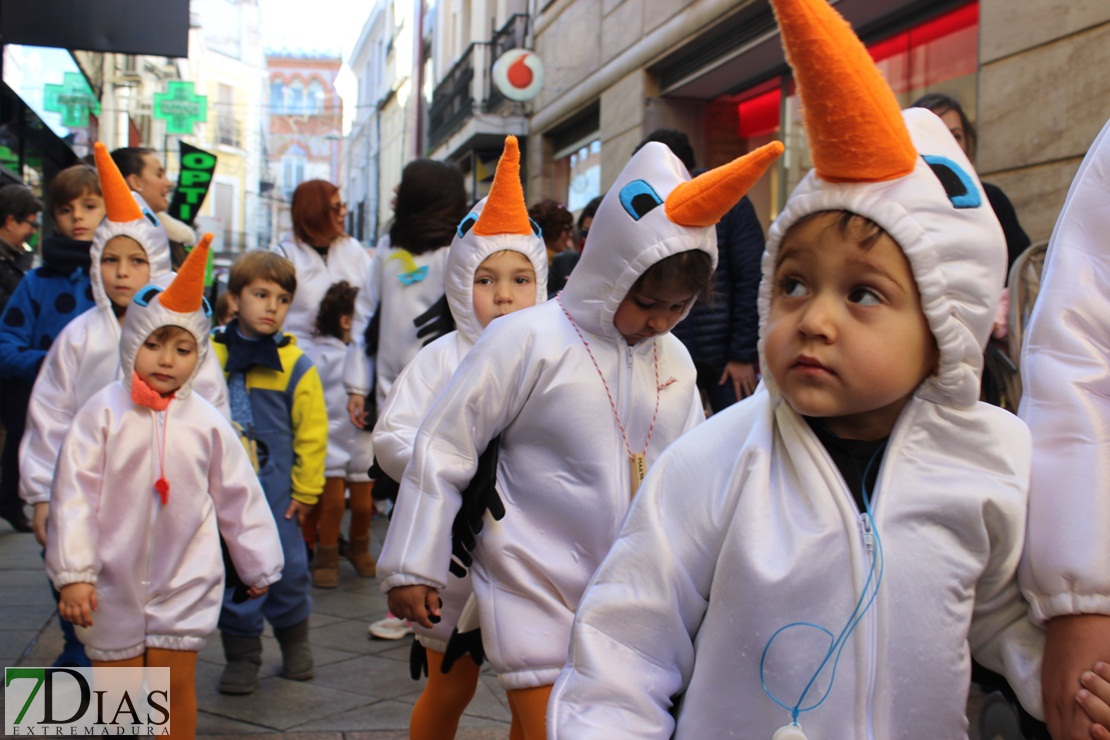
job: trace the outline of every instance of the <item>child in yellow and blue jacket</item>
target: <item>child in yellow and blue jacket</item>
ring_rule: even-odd
[[[219,626],[227,664],[218,687],[223,694],[248,694],[254,691],[261,662],[261,636],[264,618],[270,622],[283,653],[283,677],[306,681],[314,676],[314,663],[308,643],[308,619],[312,607],[307,556],[300,530],[302,520],[316,504],[324,487],[328,421],[320,376],[309,358],[281,328],[297,285],[293,264],[273,252],[250,252],[233,265],[229,278],[228,299],[237,318],[213,336],[213,347],[228,380],[232,418],[240,427],[257,457],[258,474],[278,527],[286,564],[282,580],[272,586],[265,598],[246,602],[236,597],[234,588],[226,591]]]

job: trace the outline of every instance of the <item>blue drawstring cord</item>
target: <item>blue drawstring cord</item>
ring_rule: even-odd
[[[872,466],[885,449],[884,445],[873,454],[864,471],[862,478],[862,495],[866,516],[875,540],[875,553],[859,599],[840,634],[835,638],[830,630],[810,622],[794,622],[777,629],[766,644],[760,659],[760,675],[762,688],[768,697],[781,707],[791,713],[792,724],[798,726],[798,718],[802,713],[816,709],[828,698],[834,683],[840,657],[848,638],[874,603],[883,579],[884,565],[882,543],[873,517],[867,486],[867,479]],[[827,635],[832,641],[821,663],[807,683],[796,704],[789,706],[779,699],[766,685],[765,664],[768,652],[776,638],[785,631],[797,627],[810,627]],[[828,663],[833,658],[833,665],[828,686],[820,700],[808,707],[802,706],[808,693]],[[873,580],[875,585],[868,598],[868,592]]]

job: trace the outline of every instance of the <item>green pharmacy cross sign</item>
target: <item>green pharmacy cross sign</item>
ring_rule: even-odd
[[[87,126],[90,111],[99,116],[101,109],[98,101],[82,74],[67,71],[64,75],[63,84],[44,84],[44,108],[48,111],[62,114],[62,125],[68,128],[81,128]]]
[[[171,81],[167,83],[168,93],[154,94],[153,116],[167,121],[167,134],[191,134],[196,123],[207,119],[207,96],[194,94],[194,82]]]

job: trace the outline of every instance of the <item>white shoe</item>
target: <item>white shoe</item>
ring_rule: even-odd
[[[407,635],[413,632],[411,625],[408,621],[400,619],[390,614],[384,618],[369,625],[369,634],[373,637],[378,639],[393,640],[398,640],[402,639]]]

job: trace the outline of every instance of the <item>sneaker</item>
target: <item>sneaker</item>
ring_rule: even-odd
[[[394,640],[399,640],[414,632],[409,621],[398,618],[389,613],[385,618],[373,623],[369,627],[369,635],[377,639]]]

